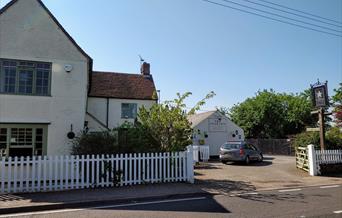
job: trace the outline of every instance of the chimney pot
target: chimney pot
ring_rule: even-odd
[[[150,64],[146,62],[142,62],[144,63],[141,65],[141,74],[144,75],[150,75]]]

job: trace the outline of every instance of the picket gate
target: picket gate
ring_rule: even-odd
[[[193,157],[195,162],[201,162],[199,161],[207,162],[209,159],[210,158],[209,153],[209,145],[193,145],[193,151],[194,157]]]

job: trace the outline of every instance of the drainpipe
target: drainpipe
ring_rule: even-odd
[[[106,126],[108,129],[109,123],[109,98],[106,98]]]

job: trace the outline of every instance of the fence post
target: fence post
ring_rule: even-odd
[[[193,183],[194,183],[194,174],[193,157],[193,148],[192,146],[188,146],[187,149],[187,172],[188,182]]]
[[[318,174],[317,171],[316,153],[315,150],[314,145],[310,144],[309,146],[308,144],[308,154],[309,170],[309,174],[312,176],[316,176]]]

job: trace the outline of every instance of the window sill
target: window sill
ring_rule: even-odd
[[[39,97],[52,97],[52,96],[51,94],[47,95],[42,95],[28,94],[23,94],[9,93],[0,92],[0,95],[4,95],[19,96],[24,96]]]

